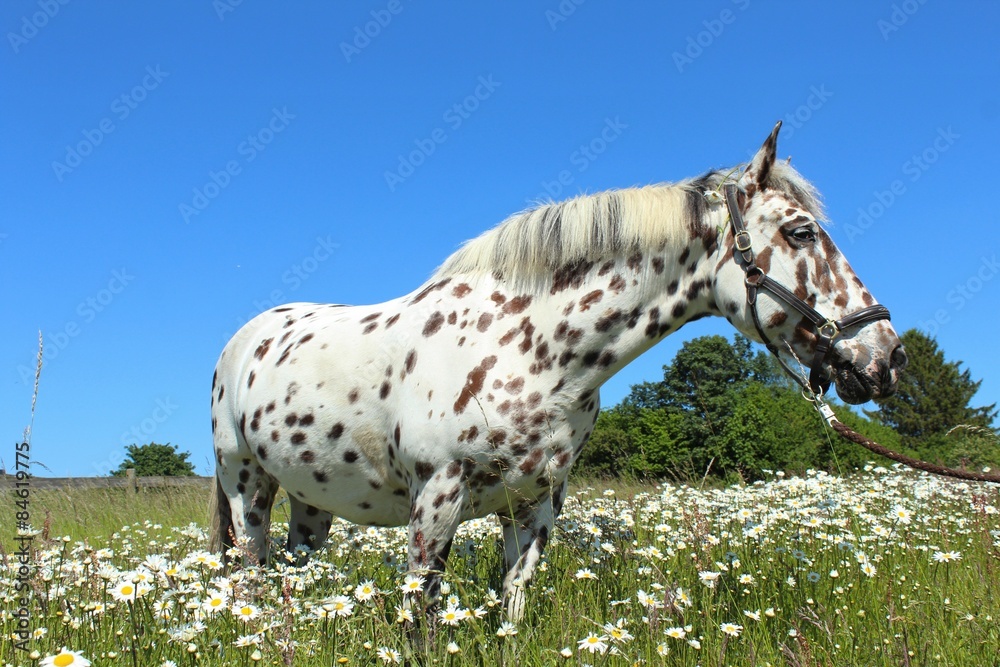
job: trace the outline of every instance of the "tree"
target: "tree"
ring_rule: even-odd
[[[970,369],[961,370],[962,361],[947,361],[935,339],[915,329],[910,329],[901,336],[909,361],[906,369],[900,378],[897,394],[880,402],[879,410],[866,413],[900,434],[902,445],[919,453],[922,457],[951,464],[958,464],[970,442],[968,438],[949,438],[946,434],[955,427],[962,426],[990,429],[997,415],[996,404],[972,408],[970,403],[982,382],[972,380]]]
[[[126,447],[127,457],[116,470],[110,473],[114,476],[124,476],[129,468],[135,469],[137,476],[194,476],[194,465],[186,460],[190,457],[190,452],[178,452],[175,445],[151,443],[140,446],[133,444]]]

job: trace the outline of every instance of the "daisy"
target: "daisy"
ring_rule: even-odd
[[[231,609],[233,615],[245,622],[253,620],[259,616],[259,609],[255,606],[247,603],[237,602]]]
[[[354,607],[354,603],[347,597],[342,595],[333,597],[329,602],[324,604],[323,607],[334,616],[341,617],[348,617],[352,615]]]
[[[709,588],[714,588],[717,580],[720,575],[720,572],[704,571],[699,572],[699,578],[702,583]]]
[[[934,561],[939,563],[956,561],[961,559],[961,553],[957,551],[942,552],[938,551],[933,554],[932,558]]]
[[[874,577],[877,572],[876,567],[872,564],[867,561],[861,565],[861,569],[863,573],[870,577]]]
[[[382,660],[385,663],[392,663],[397,664],[401,662],[401,654],[396,650],[386,647],[380,647],[376,653],[378,658]]]
[[[457,626],[462,619],[462,614],[458,608],[451,606],[439,612],[439,617],[443,623],[453,626]]]
[[[643,590],[637,590],[636,599],[641,606],[651,609],[661,608],[663,605],[659,600],[649,595]]]
[[[497,636],[502,638],[511,637],[518,633],[516,626],[512,623],[508,621],[504,621],[497,630],[496,633]]]
[[[751,611],[745,610],[743,611],[744,615],[751,619],[755,621],[761,621],[761,613],[759,609],[755,611]]]
[[[138,587],[129,580],[123,579],[111,589],[111,594],[114,599],[118,601],[134,601],[137,597]]]
[[[624,626],[625,622],[625,619],[620,619],[616,624],[606,623],[603,627],[604,631],[608,633],[609,637],[614,641],[623,643],[629,641],[634,638]]]
[[[212,591],[202,604],[202,608],[210,614],[214,614],[219,612],[226,608],[228,600],[226,594],[221,591],[215,590],[217,591]]]
[[[418,575],[408,574],[405,578],[403,583],[400,588],[405,594],[414,593],[420,593],[423,589],[425,579]]]
[[[250,635],[244,635],[237,638],[233,643],[233,645],[240,648],[259,645],[262,640],[259,634],[252,634]]]
[[[446,649],[448,653],[453,655],[459,653],[461,650],[457,643],[452,641],[447,644]]]
[[[373,581],[367,580],[358,585],[355,589],[354,594],[355,598],[360,602],[366,602],[372,599],[379,592]]]
[[[666,630],[665,634],[669,637],[677,639],[682,639],[686,636],[686,632],[684,628],[680,627],[671,627]]]
[[[911,523],[912,513],[902,506],[897,505],[893,510],[891,515],[893,519],[899,523],[906,525]]]
[[[581,580],[596,580],[597,576],[588,568],[584,568],[577,571],[574,575],[576,579]]]
[[[743,630],[743,626],[732,623],[727,622],[721,624],[720,627],[721,631],[725,634],[734,637],[738,637]]]
[[[41,667],[89,667],[92,663],[83,657],[81,651],[71,651],[64,647],[59,653],[53,656],[48,656],[40,663]]]
[[[401,624],[404,623],[410,623],[414,622],[414,615],[411,609],[405,608],[399,605],[396,609],[396,622]]]
[[[587,650],[592,653],[598,653],[603,654],[607,651],[608,645],[607,643],[608,637],[604,635],[596,635],[591,632],[588,636],[578,642],[578,648],[581,650]]]

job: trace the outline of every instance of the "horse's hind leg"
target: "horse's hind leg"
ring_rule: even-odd
[[[567,486],[563,483],[562,487],[556,487],[550,495],[534,503],[522,505],[514,511],[513,516],[498,514],[503,530],[506,573],[503,587],[504,599],[508,615],[514,623],[523,619],[525,603],[525,588],[533,575],[553,528],[556,517],[561,509]]]
[[[307,504],[296,498],[293,494],[289,494],[289,501],[291,508],[288,536],[286,548],[290,554],[295,554],[298,547],[303,545],[314,551],[319,550],[325,543],[328,537],[332,519],[332,514]]]
[[[235,424],[229,419],[217,420],[214,436],[217,464],[216,476],[222,492],[229,501],[231,519],[229,523],[239,546],[244,547],[261,563],[266,562],[268,553],[268,536],[271,506],[278,486],[274,478],[261,468]],[[232,538],[228,535],[221,535],[222,545],[230,544]]]

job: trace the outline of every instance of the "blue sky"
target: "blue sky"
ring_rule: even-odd
[[[210,472],[209,388],[215,360],[229,337],[257,312],[287,300],[372,304],[410,292],[460,244],[535,200],[688,177],[746,160],[779,118],[786,121],[778,147],[824,194],[833,223],[831,233],[875,296],[890,308],[898,331],[918,326],[934,334],[950,360],[961,359],[983,383],[976,405],[1000,401],[1000,357],[994,348],[1000,301],[998,212],[993,193],[1000,132],[1000,60],[995,35],[1000,9],[995,2],[920,0],[823,3],[717,0],[695,3],[615,2],[439,3],[392,0],[358,3],[265,3],[257,0],[175,3],[99,3],[11,0],[0,7],[2,81],[0,268],[4,321],[0,331],[0,431],[11,445],[28,424],[38,330],[47,346],[32,440],[36,474],[94,476],[116,468],[128,443],[169,442],[191,452],[199,473]],[[733,331],[724,320],[703,320],[686,327],[615,377],[602,391],[605,406],[618,402],[635,382],[657,379],[685,339]],[[13,447],[1,457],[13,469]]]

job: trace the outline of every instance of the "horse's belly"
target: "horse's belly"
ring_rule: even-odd
[[[405,525],[409,519],[410,507],[409,492],[380,483],[369,475],[346,466],[318,467],[307,470],[300,470],[293,466],[288,468],[279,467],[271,470],[263,466],[287,492],[307,504],[351,522],[364,525],[387,526]],[[322,470],[318,479],[315,473]]]

